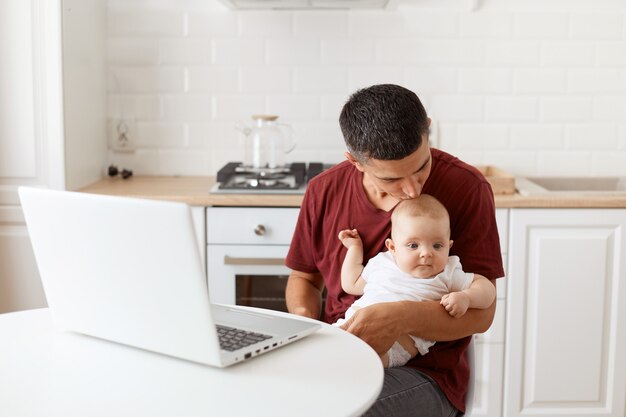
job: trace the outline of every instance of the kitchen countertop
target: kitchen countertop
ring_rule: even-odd
[[[304,195],[282,194],[210,194],[209,191],[216,181],[214,176],[193,177],[189,176],[174,177],[170,176],[135,176],[125,180],[118,177],[114,178],[106,178],[83,188],[78,191],[91,193],[135,197],[183,202],[195,206],[240,206],[263,207],[299,207]],[[495,195],[496,208],[626,208],[626,196],[578,196],[574,195],[562,196],[522,196],[518,194],[512,195]]]

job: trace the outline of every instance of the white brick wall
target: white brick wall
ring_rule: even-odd
[[[230,11],[214,0],[109,0],[107,21],[108,117],[134,119],[137,152],[129,154],[110,154],[111,161],[134,170],[137,174],[190,175],[214,174],[225,162],[243,159],[244,138],[233,126],[250,120],[251,114],[267,112],[279,114],[282,122],[293,124],[298,145],[286,160],[342,161],[344,147],[337,121],[341,106],[354,90],[376,83],[399,83],[418,93],[438,125],[440,147],[473,163],[497,165],[516,174],[626,175],[626,2],[589,0],[540,2],[483,0],[479,11],[471,12],[458,2],[400,0],[398,9],[386,11]]]

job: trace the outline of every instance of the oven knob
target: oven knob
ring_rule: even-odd
[[[261,225],[257,225],[254,230],[254,232],[257,236],[261,236],[265,235],[266,231],[266,230],[265,226]]]

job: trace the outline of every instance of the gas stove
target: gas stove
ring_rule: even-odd
[[[230,162],[217,172],[217,182],[210,193],[253,194],[303,194],[309,180],[331,166],[317,162],[306,163],[296,162],[273,168],[264,167],[258,168],[246,166],[238,162]]]

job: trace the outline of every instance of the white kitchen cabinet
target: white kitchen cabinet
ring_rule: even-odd
[[[106,148],[104,66],[104,44],[105,0],[5,0],[0,3],[0,59],[2,63],[0,74],[0,313],[45,306],[46,303],[17,194],[17,186],[24,185],[61,189],[76,189],[101,178],[106,158]]]
[[[506,292],[507,278],[497,280],[497,304],[496,313],[491,328],[485,333],[474,336],[475,345],[474,372],[474,396],[472,412],[465,415],[475,417],[500,417],[502,412],[502,390],[504,363],[505,320],[506,314]],[[503,260],[505,269],[508,250],[509,209],[496,209],[496,217]]]
[[[621,417],[625,415],[624,395],[626,391],[626,275],[626,209],[511,209],[510,232],[505,358],[504,415],[508,417],[535,416],[565,417],[574,416],[600,416]]]

